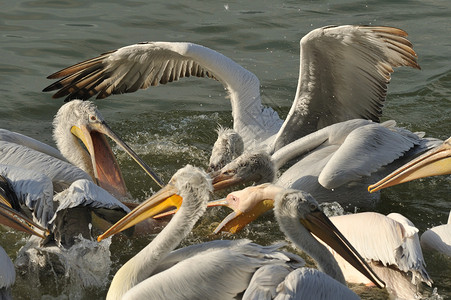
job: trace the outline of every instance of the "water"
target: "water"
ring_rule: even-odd
[[[0,127],[20,132],[53,145],[50,122],[63,101],[51,99],[51,95],[40,91],[51,82],[44,77],[61,68],[122,46],[142,41],[189,41],[207,46],[225,54],[256,74],[262,83],[263,102],[277,110],[282,117],[287,114],[296,88],[298,73],[299,39],[312,29],[327,25],[360,24],[396,26],[407,31],[417,53],[422,70],[398,69],[393,73],[383,119],[395,119],[402,126],[414,131],[425,131],[427,135],[445,139],[450,135],[451,85],[450,1],[344,1],[231,1],[225,2],[203,1],[127,1],[97,2],[84,0],[46,1],[0,1],[0,87],[2,112]],[[114,96],[96,103],[112,127],[167,181],[176,170],[188,163],[205,168],[211,147],[217,136],[213,129],[219,124],[231,126],[230,106],[222,86],[215,81],[202,79],[188,79],[180,82],[133,94]],[[384,213],[400,212],[412,220],[421,231],[446,222],[450,207],[451,176],[443,176],[409,183],[384,191],[377,211]],[[19,275],[13,293],[16,299],[41,298],[70,298],[71,281],[67,280],[54,292],[54,285],[42,283],[33,287]],[[129,187],[134,197],[140,201],[158,189],[121,151],[116,151]],[[425,253],[428,269],[441,296],[451,297],[451,260],[438,255]],[[116,269],[150,240],[150,236],[139,239],[114,238],[110,248],[113,264],[110,278]],[[240,235],[251,237],[262,244],[281,239],[280,233],[270,217],[259,221]],[[219,209],[211,211],[195,230],[185,244],[206,240],[213,227],[227,212]],[[26,236],[2,230],[0,242],[13,259],[26,240]],[[106,286],[98,289],[86,289],[81,297],[102,298],[108,290]],[[366,298],[386,298],[384,293],[368,294],[360,292]]]

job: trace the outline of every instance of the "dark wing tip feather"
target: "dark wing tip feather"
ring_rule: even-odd
[[[386,26],[374,26],[376,27],[371,27],[371,30],[375,32],[385,33],[387,34],[391,34],[403,37],[407,37],[408,36],[407,32],[399,28]]]

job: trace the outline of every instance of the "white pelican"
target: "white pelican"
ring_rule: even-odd
[[[431,250],[439,252],[451,257],[451,210],[448,219],[447,224],[439,225],[431,228],[427,230],[422,234],[420,239],[423,249]]]
[[[305,135],[331,124],[351,119],[361,118],[379,121],[388,83],[394,67],[403,66],[419,67],[416,61],[416,55],[406,37],[406,32],[397,28],[377,26],[328,26],[313,30],[300,40],[300,65],[298,85],[293,104],[287,117],[284,122],[273,109],[262,105],[260,95],[260,82],[256,76],[224,55],[205,47],[190,43],[162,42],[146,42],[127,46],[71,66],[48,76],[49,79],[63,78],[45,88],[44,91],[60,90],[52,96],[56,98],[67,96],[66,101],[76,98],[87,99],[97,94],[97,98],[105,98],[112,94],[128,93],[160,84],[176,81],[183,77],[193,76],[214,78],[220,81],[228,91],[232,108],[233,128],[243,138],[245,149],[264,148],[271,152]]]
[[[128,213],[131,210],[109,193],[98,186],[92,180],[80,179],[75,181],[66,189],[54,195],[51,179],[41,173],[13,166],[0,165],[0,185],[3,191],[8,191],[1,199],[7,207],[0,207],[0,218],[3,213],[10,213],[16,219],[16,215],[24,214],[31,217],[43,228],[48,229],[45,238],[32,236],[25,243],[18,252],[15,261],[15,265],[22,280],[31,281],[33,285],[48,285],[54,279],[53,283],[59,286],[72,297],[75,293],[79,293],[80,287],[105,286],[107,281],[104,275],[110,271],[111,262],[109,248],[110,242],[98,243],[92,238],[113,224]],[[70,287],[63,284],[65,280],[70,280]],[[145,223],[141,228],[151,232]],[[71,291],[72,287],[78,287],[78,292]],[[24,227],[30,227],[27,222]],[[138,231],[135,227],[134,233]]]
[[[427,152],[394,171],[390,174],[378,182],[368,187],[369,192],[377,191],[381,189],[424,177],[451,174],[451,138],[447,138],[442,144]],[[437,226],[427,230],[420,236],[421,244],[424,249],[431,249],[445,254],[451,257],[451,211],[447,224]]]
[[[107,225],[101,224],[99,219],[103,219],[113,224],[128,213],[130,209],[93,182],[85,179],[80,179],[73,182],[70,187],[61,192],[54,195],[51,179],[41,173],[13,166],[0,165],[0,187],[7,192],[1,199],[3,203],[19,213],[29,216],[42,227],[48,229],[50,232],[45,243],[55,240],[58,246],[69,247],[74,244],[74,239],[80,234],[85,238],[90,239],[93,230],[98,226],[97,230],[105,230]]]
[[[331,221],[345,237],[356,249],[368,263],[374,271],[385,283],[388,292],[399,299],[412,299],[418,296],[417,291],[423,282],[431,286],[432,282],[425,268],[425,263],[422,253],[418,236],[418,231],[409,220],[399,214],[390,214],[386,216],[372,212],[329,217]],[[239,191],[232,192],[224,199],[210,202],[209,206],[227,206],[235,210],[216,228],[215,233],[224,230],[234,233],[240,230],[247,224],[272,207],[278,195],[286,189],[272,184],[264,184],[259,186],[249,187]],[[328,247],[338,263],[347,282],[371,284],[371,281],[354,268],[332,249]]]
[[[371,194],[367,192],[368,184],[380,178],[412,157],[430,148],[441,141],[424,137],[395,126],[395,121],[389,121],[382,123],[375,123],[369,120],[355,119],[334,124],[307,135],[281,148],[270,156],[266,151],[254,151],[246,152],[220,170],[212,173],[213,182],[215,189],[224,188],[237,183],[247,181],[254,181],[258,183],[271,182],[284,187],[302,190],[312,194],[318,202],[328,202],[332,198],[344,206],[371,207],[379,198],[379,193]],[[287,169],[283,167],[293,159],[300,159]],[[282,174],[277,178],[277,172]]]
[[[161,186],[162,183],[149,167],[137,156],[135,152],[131,149],[111,130],[94,104],[88,101],[77,100],[63,105],[58,111],[54,120],[54,138],[59,150],[24,135],[3,129],[0,130],[0,143],[2,151],[0,158],[0,164],[15,165],[40,172],[50,177],[54,183],[56,192],[60,192],[77,179],[89,179],[89,177],[102,187],[120,199],[127,197],[127,190],[116,160],[105,137],[108,136],[121,147]],[[82,141],[86,148],[82,147],[78,139]]]
[[[114,277],[106,299],[233,299],[247,288],[253,273],[263,265],[291,266],[288,261],[297,257],[276,250],[281,245],[275,245],[266,247],[253,244],[246,240],[232,241],[215,241],[183,248],[170,253],[189,232],[205,211],[209,193],[212,189],[211,182],[205,173],[188,165],[176,173],[167,186],[138,207],[98,238],[100,240],[173,206],[180,208],[170,222],[153,241],[119,269]],[[281,209],[281,214],[289,214],[281,218],[293,223],[290,227],[300,227],[299,238],[305,238],[304,242],[314,247],[321,247],[325,250],[312,249],[321,267],[332,276],[344,283],[340,269],[329,252],[310,235],[310,231],[316,234],[338,251],[342,253],[360,269],[373,279],[376,284],[380,284],[356,253],[333,227],[325,216],[316,207],[316,202],[307,200],[299,202],[297,197],[296,202],[303,214],[294,216],[293,209]],[[342,286],[348,298],[353,293]],[[296,267],[297,261],[291,268]]]

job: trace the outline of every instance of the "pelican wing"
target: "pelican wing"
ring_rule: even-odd
[[[1,175],[8,179],[21,205],[26,206],[32,213],[33,219],[42,226],[46,228],[49,221],[53,216],[53,186],[49,177],[40,173],[18,167],[6,165],[0,165],[0,175]]]
[[[216,240],[208,242],[197,244],[192,245],[175,250],[170,252],[166,258],[158,266],[152,273],[152,275],[159,273],[186,259],[207,251],[215,251],[221,249],[235,247],[241,244],[250,242],[250,240],[244,239],[239,240]]]
[[[160,263],[156,269],[152,273],[152,275],[170,268],[181,261],[197,255],[201,255],[201,253],[206,253],[223,249],[238,249],[241,247],[246,247],[245,244],[250,244],[254,247],[260,247],[260,246],[251,242],[251,240],[245,239],[241,239],[237,240],[215,240],[203,243],[191,245],[186,247],[180,248],[169,253],[162,263]],[[306,263],[302,258],[294,254],[286,252],[282,252],[281,257],[284,257],[284,261],[290,261],[290,266],[295,267],[302,266]],[[268,254],[283,246],[282,244],[274,244],[274,245],[262,247],[259,251],[263,253],[263,249]]]
[[[407,131],[397,131],[394,127],[394,122],[389,122],[385,124],[370,124],[357,128],[348,135],[342,143],[340,147],[331,158],[321,173],[318,179],[321,185],[329,189],[336,188],[349,182],[358,180],[365,176],[369,176],[374,172],[378,171],[382,167],[392,162],[400,157],[416,145],[420,144],[420,137]]]
[[[98,99],[106,98],[112,94],[130,93],[142,89],[179,80],[180,78],[192,76],[212,78],[219,80],[229,92],[235,129],[247,143],[251,143],[254,139],[263,140],[276,133],[280,128],[282,121],[274,110],[262,106],[260,96],[260,82],[254,74],[227,57],[211,49],[196,44],[180,42],[145,42],[124,47],[74,65],[52,74],[48,78],[63,78],[45,88],[44,91],[60,90],[52,97],[57,98],[66,96],[66,101],[73,99],[87,99],[97,94]]]
[[[19,133],[14,132],[4,129],[0,129],[0,141],[4,141],[13,143],[21,145],[49,155],[63,161],[68,161],[62,155],[59,150],[37,140],[24,135]]]
[[[45,88],[44,91],[60,90],[53,97],[57,98],[67,96],[66,100],[77,99],[85,100],[97,94],[98,99],[106,98],[112,94],[130,93],[156,85],[176,81],[183,77],[195,76],[200,77],[214,77],[210,71],[191,58],[185,55],[188,49],[193,44],[185,43],[145,42],[120,48],[71,66],[48,76],[49,79],[64,77],[64,78]]]
[[[423,281],[430,283],[430,278],[424,267],[425,263],[422,254],[417,234],[418,229],[414,227],[412,223],[407,223],[406,218],[397,214],[393,214],[389,217],[373,212],[365,212],[363,213],[331,217],[331,220],[334,224],[343,234],[366,260],[378,261],[385,266],[395,266],[400,270],[406,272],[412,272],[414,277],[418,277]]]
[[[171,268],[157,274],[141,282],[127,292],[125,296],[136,299],[145,299],[153,297],[156,299],[162,298],[173,299],[224,299],[226,297],[231,299],[245,290],[248,285],[253,273],[262,266],[269,264],[280,264],[289,261],[291,258],[280,252],[274,250],[282,245],[280,245],[266,247],[247,242],[245,243],[239,243],[237,247],[217,249],[214,251],[202,252],[202,255],[196,255],[182,261],[175,265]]]
[[[417,281],[417,278],[426,283],[430,286],[432,286],[432,280],[426,270],[426,264],[423,256],[419,238],[418,234],[418,230],[411,221],[402,215],[397,213],[391,213],[386,216],[400,223],[403,227],[405,236],[406,236],[405,241],[402,247],[398,249],[399,254],[398,252],[397,256],[398,260],[397,264],[400,270],[406,272],[411,271],[414,277],[415,277],[413,281]]]
[[[53,222],[59,212],[66,209],[80,206],[89,207],[93,209],[103,208],[122,211],[126,213],[130,212],[130,209],[106,191],[91,181],[83,179],[75,181],[68,189],[54,196],[54,200],[58,202],[59,204],[55,212],[55,216],[49,222]]]
[[[2,296],[2,292],[1,289],[8,288],[14,284],[15,280],[15,271],[13,262],[11,260],[3,248],[0,245],[0,296]],[[7,299],[9,298],[4,298]]]
[[[300,299],[360,299],[360,297],[347,287],[326,274],[315,269],[307,268],[299,268],[289,274],[281,284],[277,287],[278,295],[274,298],[277,300]]]
[[[260,299],[262,300],[267,299],[274,299],[277,294],[276,290],[278,286],[293,269],[286,265],[267,265],[258,269],[254,274],[243,296],[242,300],[256,299]]]
[[[91,180],[91,176],[79,168],[69,163],[30,148],[17,144],[4,141],[0,141],[0,164],[20,166],[22,168],[32,170],[43,174],[49,177],[53,182],[55,191],[60,191],[66,188],[74,181],[78,179],[84,179]]]
[[[379,121],[386,95],[387,87],[394,67],[403,66],[419,67],[416,61],[416,54],[407,38],[407,33],[400,29],[389,27],[355,26],[329,26],[314,30],[302,38],[301,43],[299,84],[293,105],[277,138],[276,150],[286,144],[304,135],[329,125],[351,119],[361,118]]]

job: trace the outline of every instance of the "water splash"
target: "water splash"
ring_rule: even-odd
[[[39,238],[31,237],[27,243],[20,249],[15,264],[20,279],[36,290],[32,291],[45,298],[58,296],[58,298],[67,296],[71,299],[79,299],[84,298],[84,290],[87,288],[105,288],[109,281],[109,276],[111,265],[110,252],[109,248],[111,243],[111,239],[106,239],[100,243],[85,239],[81,235],[77,237],[78,241],[69,249],[62,248],[55,246],[49,246],[41,247]],[[51,295],[40,295],[41,291],[50,291]]]
[[[345,213],[345,211],[343,207],[337,202],[326,202],[319,204],[320,207],[323,211],[325,215],[329,217],[336,216],[344,215]]]

